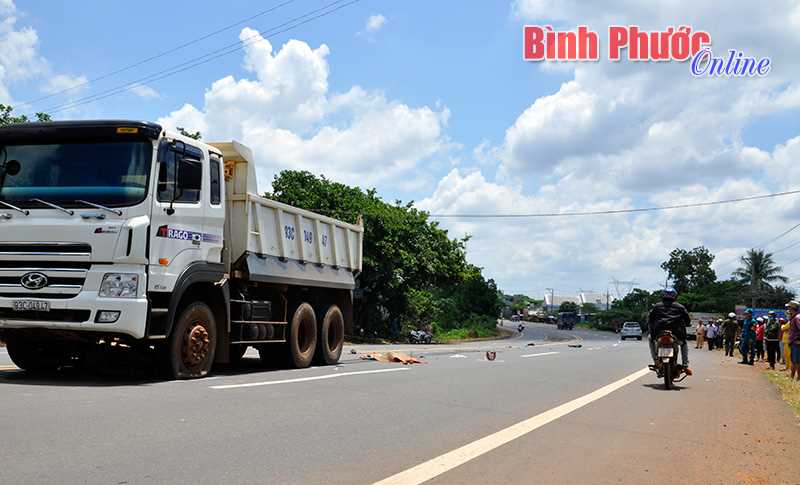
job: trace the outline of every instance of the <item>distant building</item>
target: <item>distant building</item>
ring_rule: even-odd
[[[549,310],[556,311],[561,304],[565,302],[570,302],[574,303],[580,308],[587,303],[592,303],[599,311],[608,310],[615,300],[615,298],[605,293],[591,292],[580,292],[574,296],[568,295],[554,295],[548,292],[544,294],[545,307]]]
[[[608,310],[615,299],[614,297],[608,294],[593,292],[581,292],[578,296],[580,301],[580,305],[590,303],[596,306],[598,310]]]
[[[581,305],[581,301],[579,296],[554,295],[550,293],[545,293],[544,298],[545,302],[545,306],[549,309],[556,311],[561,304],[565,302],[570,302],[574,303],[579,306]]]

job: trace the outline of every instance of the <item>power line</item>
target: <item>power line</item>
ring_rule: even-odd
[[[768,245],[784,237],[795,230],[800,228],[800,224],[798,224],[776,236],[764,243],[757,245],[752,248],[756,249],[758,248],[763,249]],[[729,260],[724,263],[719,265],[718,269],[724,268],[732,263],[739,261],[741,258],[741,256],[736,257],[736,258]],[[771,254],[775,254],[795,246],[797,244],[794,244],[787,247],[781,249]],[[800,244],[800,241],[797,242]]]
[[[292,30],[318,19],[332,14],[342,9],[359,2],[361,0],[351,0],[345,3],[341,4],[344,0],[337,0],[324,6],[292,19],[269,29],[265,32],[273,32],[267,35],[256,34],[237,42],[182,63],[105,91],[44,110],[48,113],[55,113],[98,101],[128,91],[136,86],[155,82],[175,75],[241,50],[247,46],[263,39],[267,39]],[[275,31],[275,30],[288,25],[288,27]]]
[[[296,1],[297,0],[287,0],[279,4],[216,30],[154,55],[99,76],[89,79],[85,81],[38,98],[15,104],[16,108],[31,105],[36,103],[80,88],[130,70],[188,47],[257,18],[277,10]]]
[[[657,211],[701,207],[734,203],[792,195],[800,193],[800,190],[794,190],[783,192],[715,201],[640,208],[593,211],[558,212],[546,213],[506,214],[430,214],[429,217],[440,218],[480,218],[484,219],[501,218],[533,218],[556,217],[564,217],[619,214]],[[800,224],[780,235],[769,242],[771,243],[789,233],[800,225]]]
[[[795,247],[799,245],[800,245],[800,240],[780,249],[773,252],[771,253],[774,255],[780,253],[784,251]]]

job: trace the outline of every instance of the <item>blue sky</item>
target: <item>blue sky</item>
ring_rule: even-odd
[[[614,209],[726,199],[794,189],[800,168],[800,61],[800,4],[795,0],[774,0],[768,10],[748,1],[694,3],[684,0],[652,6],[633,0],[520,0],[487,2],[362,0],[335,13],[150,86],[54,114],[58,118],[140,118],[203,131],[207,138],[238,138],[256,148],[261,188],[281,169],[306,169],[348,183],[377,188],[386,200],[412,200],[433,213],[498,213]],[[795,197],[695,210],[621,216],[503,222],[447,220],[441,223],[455,235],[472,234],[467,254],[505,289],[540,296],[549,286],[566,295],[582,289],[605,292],[612,278],[636,281],[651,289],[664,280],[659,265],[672,248],[705,245],[716,253],[719,276],[728,276],[741,252],[795,225],[800,209]],[[282,0],[217,2],[208,1],[70,2],[0,0],[0,102],[18,103],[42,96],[48,86],[67,86],[119,69],[277,5]],[[551,24],[569,29],[584,23],[603,35],[609,23],[636,24],[652,31],[685,24],[711,32],[715,51],[737,48],[749,55],[773,57],[773,71],[764,79],[692,79],[685,63],[617,63],[553,64],[524,62],[521,57],[523,24]],[[23,112],[46,109],[132,81],[245,38],[254,39],[276,25],[330,3],[313,0],[298,1],[162,58],[73,92],[21,108]],[[779,255],[794,285],[800,284],[799,246]],[[765,249],[775,250],[800,238],[793,232]],[[384,18],[372,32],[366,27],[372,15]]]
[[[363,0],[336,13],[271,39],[275,45],[294,37],[316,46],[325,42],[331,49],[331,89],[341,92],[356,84],[384,91],[388,97],[400,99],[411,105],[444,103],[455,114],[448,130],[453,138],[468,146],[478,145],[483,138],[499,140],[516,117],[537,96],[557,89],[565,75],[545,74],[520,60],[520,21],[512,19],[508,5],[502,2],[450,2]],[[140,1],[135,3],[90,0],[78,2],[17,1],[17,6],[25,15],[22,23],[33,26],[41,36],[41,52],[57,71],[94,78],[168,49],[284,2],[275,0],[269,2],[241,1],[230,2],[221,10],[217,1]],[[228,73],[242,74],[240,54],[233,54],[152,85],[163,96],[143,101],[134,95],[120,95],[91,106],[91,114],[103,117],[129,117],[154,119],[186,102],[200,104],[204,90],[210,82]],[[239,28],[233,28],[202,42],[136,69],[97,83],[98,90],[127,82],[135,74],[148,75],[238,40]],[[311,0],[297,1],[245,24],[261,31],[330,3]],[[375,36],[359,35],[368,16],[379,12],[390,20]],[[22,101],[41,96],[36,85],[18,85],[14,97]],[[42,108],[61,105],[63,98],[54,98],[35,105]]]

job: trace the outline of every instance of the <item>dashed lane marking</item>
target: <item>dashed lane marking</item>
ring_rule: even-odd
[[[209,386],[210,389],[221,390],[243,388],[266,386],[304,382],[337,378],[360,375],[405,371],[410,369],[406,367],[396,368],[352,372],[329,374],[318,376],[270,381],[254,382],[250,383],[236,384]]]
[[[526,358],[551,355],[559,354],[559,352],[543,352],[545,353],[541,353],[529,354],[521,355],[521,358]]]

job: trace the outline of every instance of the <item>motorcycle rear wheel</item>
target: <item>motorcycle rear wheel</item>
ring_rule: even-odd
[[[672,389],[672,367],[671,363],[667,363],[664,367],[664,381],[665,389],[668,390]]]

